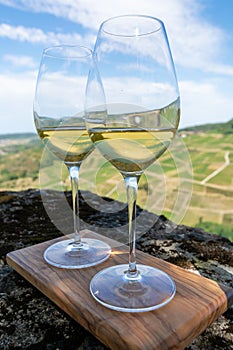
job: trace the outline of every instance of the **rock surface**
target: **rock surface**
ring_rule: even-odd
[[[65,193],[66,202],[64,206],[64,195],[50,191],[41,193],[35,189],[21,192],[0,192],[0,335],[0,349],[57,350],[83,350],[90,349],[103,350],[107,348],[85,330],[6,264],[6,254],[11,251],[57,237],[67,232],[72,232],[72,215],[64,213],[72,199],[69,192]],[[139,222],[138,228],[141,233],[137,241],[137,248],[187,269],[192,269],[203,275],[233,288],[233,244],[225,238],[207,233],[200,229],[192,228],[181,225],[176,226],[164,217],[156,217],[153,213],[143,212],[138,208]],[[96,231],[111,233],[112,238],[127,242],[127,212],[126,207],[106,199],[102,203],[100,198],[86,191],[80,199],[80,216],[82,220],[82,228],[90,228],[94,226]],[[227,312],[223,315],[189,345],[185,350],[233,350],[233,308],[229,308]]]

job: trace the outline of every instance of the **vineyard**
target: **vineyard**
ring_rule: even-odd
[[[191,226],[203,227],[205,230],[229,237],[233,239],[232,227],[233,223],[233,162],[232,121],[230,121],[227,128],[220,124],[214,129],[212,124],[210,130],[201,127],[183,130],[166,153],[154,164],[149,167],[139,181],[138,204],[144,209],[159,214],[165,215],[175,222]],[[70,189],[68,174],[64,164],[43,147],[37,135],[32,134],[12,135],[0,137],[0,190],[14,190],[18,191],[30,188],[49,188],[63,191]],[[122,202],[126,202],[125,188],[123,179],[119,172],[100,155],[96,149],[83,163],[80,170],[80,190],[89,190],[101,196],[115,199]]]

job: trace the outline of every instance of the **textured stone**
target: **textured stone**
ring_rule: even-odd
[[[42,191],[43,204],[40,192],[35,189],[21,192],[0,192],[0,345],[0,349],[4,350],[17,349],[46,349],[51,350],[60,349],[79,350],[94,349],[103,350],[107,348],[85,330],[6,264],[5,255],[11,251],[57,237],[64,233],[72,232],[72,214],[70,209],[71,195],[68,191],[65,195],[66,207],[63,194],[51,191]],[[202,230],[181,225],[177,226],[165,218],[143,211],[138,207],[139,222],[138,227],[140,234],[137,240],[137,248],[187,269],[193,270],[220,283],[233,287],[233,244],[225,238],[208,233]],[[88,192],[83,192],[80,201],[81,228],[95,228],[96,232],[104,233],[122,242],[127,242],[127,210],[125,206],[107,199],[102,199]],[[233,309],[231,308],[189,345],[185,350],[228,350],[233,349]],[[43,202],[48,211],[44,209]]]

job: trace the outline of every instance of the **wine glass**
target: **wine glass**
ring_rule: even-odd
[[[175,135],[178,127],[180,115],[180,99],[175,70],[164,25],[160,20],[152,17],[140,15],[124,15],[111,18],[101,24],[96,41],[86,90],[85,115],[87,128],[90,138],[102,155],[118,169],[124,178],[127,192],[129,229],[129,264],[122,264],[107,268],[96,274],[91,281],[90,290],[93,297],[99,302],[109,308],[120,311],[129,312],[141,312],[156,309],[168,303],[174,297],[176,290],[175,284],[171,277],[161,270],[141,264],[136,265],[136,204],[138,185],[139,180],[144,170],[165,152]]]
[[[92,53],[93,52],[84,46],[61,45],[47,48],[43,51],[38,76],[34,101],[34,118],[37,131],[41,139],[49,150],[64,162],[67,167],[71,181],[73,212],[74,238],[70,238],[54,244],[48,247],[44,254],[45,260],[51,265],[62,268],[82,268],[92,266],[100,263],[104,261],[109,257],[111,251],[110,246],[100,240],[87,238],[81,240],[80,233],[79,206],[78,191],[79,171],[82,161],[90,154],[93,149],[93,145],[88,136],[84,120],[84,109],[85,89]]]

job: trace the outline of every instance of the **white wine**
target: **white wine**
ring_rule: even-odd
[[[122,114],[108,114],[106,110],[99,112],[91,111],[87,114],[86,121],[88,125],[88,129],[89,135],[92,141],[104,157],[109,161],[124,175],[139,175],[150,165],[164,153],[170,144],[176,133],[178,127],[180,116],[180,102],[179,98],[168,105],[160,109],[134,112]]]
[[[85,127],[64,127],[50,128],[46,128],[36,129],[41,139],[52,152],[66,163],[79,163],[93,150],[94,146],[89,137]]]
[[[133,127],[117,128],[105,128],[98,127],[89,129],[89,134],[92,141],[104,157],[109,161],[123,174],[140,174],[151,164],[164,153],[171,142],[176,132],[176,128],[161,128],[149,129],[147,130]]]

